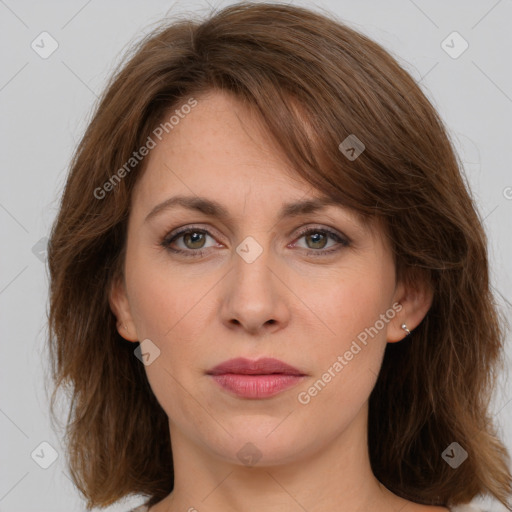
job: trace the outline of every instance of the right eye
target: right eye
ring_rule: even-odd
[[[207,230],[193,227],[187,227],[176,232],[172,232],[162,240],[161,245],[168,250],[174,253],[182,254],[188,257],[199,257],[204,255],[206,251],[202,250],[205,246],[206,237],[214,238]],[[171,247],[176,241],[181,241],[183,245],[177,248]]]

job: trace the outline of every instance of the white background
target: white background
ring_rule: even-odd
[[[0,304],[1,346],[0,369],[0,512],[57,512],[85,510],[79,495],[68,478],[60,436],[50,426],[45,388],[45,345],[48,279],[44,262],[32,252],[35,244],[48,235],[56,211],[72,152],[83,132],[93,106],[113,68],[129,44],[139,39],[164,17],[180,12],[208,14],[209,8],[206,2],[124,1],[79,0],[38,2],[34,1],[0,0],[0,32],[1,44],[0,89],[1,149],[0,156],[0,223],[1,229]],[[512,0],[446,1],[406,0],[370,1],[326,0],[322,2],[295,2],[310,7],[320,6],[337,14],[349,25],[366,34],[387,48],[419,83],[445,121],[464,165],[488,233],[493,283],[505,313],[510,318],[510,307],[504,309],[507,299],[511,303],[512,249],[511,225],[512,203],[511,143],[510,122],[512,107],[511,39]],[[512,449],[512,390],[504,375],[493,407],[503,440]],[[30,456],[43,440],[51,444],[60,456],[48,469],[41,469]],[[45,60],[30,47],[33,40],[45,30],[58,42],[58,49]],[[457,30],[470,46],[455,60],[444,51],[440,43]],[[107,510],[126,511],[143,500],[133,498]],[[507,362],[509,370],[512,352],[510,334],[507,343]],[[493,512],[503,508],[492,504]],[[216,2],[217,7],[231,2]]]

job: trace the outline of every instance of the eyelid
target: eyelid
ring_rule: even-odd
[[[299,238],[310,232],[321,231],[326,232],[334,237],[339,239],[339,243],[342,243],[347,246],[352,244],[352,239],[339,230],[325,225],[311,225],[300,229],[294,237]]]
[[[185,225],[172,230],[165,235],[159,245],[163,245],[165,248],[169,248],[170,243],[174,240],[179,238],[185,234],[195,231],[203,233],[217,241],[217,238],[222,238],[215,234],[216,230],[211,228],[209,225],[207,228],[196,225]],[[186,252],[198,252],[203,249],[199,249],[195,251],[190,250]],[[175,251],[179,253],[179,250]]]

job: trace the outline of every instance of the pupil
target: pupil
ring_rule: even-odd
[[[316,244],[320,242],[325,241],[325,235],[319,233],[315,233],[317,234],[311,235],[309,236],[314,239],[312,243]],[[322,244],[320,248],[322,248],[325,246],[323,245]],[[321,239],[323,238],[324,240]],[[319,239],[320,237],[320,241]]]
[[[201,238],[203,235],[202,233],[194,232],[192,233],[187,235],[186,238],[188,239],[192,239],[192,244],[196,244],[199,240],[200,243],[202,241]],[[198,246],[201,247],[201,244]],[[193,248],[197,248],[199,247],[195,247]]]

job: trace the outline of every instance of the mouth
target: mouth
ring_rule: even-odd
[[[271,358],[264,358],[254,361],[243,358],[236,358],[224,362],[216,366],[207,372],[219,386],[230,393],[242,398],[255,399],[270,398],[296,385],[307,376],[298,369],[279,360]]]

